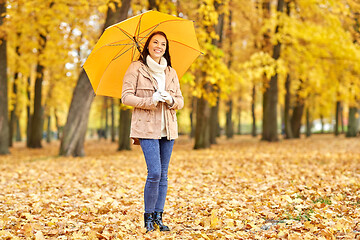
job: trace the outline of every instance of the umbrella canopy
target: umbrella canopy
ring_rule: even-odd
[[[162,31],[166,34],[169,41],[169,47],[172,65],[176,71],[179,78],[184,74],[192,63],[201,53],[199,45],[196,36],[193,21],[188,20],[162,13],[155,11],[148,11],[111,26],[106,29],[96,44],[83,66],[89,78],[95,93],[99,95],[121,98],[122,84],[123,78],[127,69],[132,61],[138,60],[140,54],[139,50],[143,48],[148,37],[153,31]]]

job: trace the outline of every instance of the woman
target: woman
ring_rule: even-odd
[[[148,173],[144,191],[144,198],[145,208],[144,219],[147,232],[154,230],[156,224],[162,232],[171,230],[163,224],[162,217],[167,191],[167,176],[169,163],[173,147],[174,141],[178,136],[176,110],[182,108],[184,104],[178,78],[176,72],[171,66],[171,61],[169,51],[169,43],[165,33],[159,31],[151,34],[147,40],[141,55],[138,61],[132,62],[124,76],[122,92],[122,101],[123,103],[134,107],[132,117],[130,137],[134,140],[134,144],[140,144],[145,158]]]

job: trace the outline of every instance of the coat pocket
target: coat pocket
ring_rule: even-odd
[[[176,111],[174,109],[170,109],[170,114],[173,121],[173,122],[177,122],[177,120]]]
[[[178,127],[177,120],[176,111],[172,109],[170,109],[169,112],[169,126],[168,124],[171,138],[177,138],[178,134]]]
[[[135,116],[133,120],[134,122],[135,120],[134,127],[137,133],[138,132],[146,135],[154,132],[154,128],[152,120],[154,116],[154,111],[150,110],[142,109],[135,108],[134,113]]]

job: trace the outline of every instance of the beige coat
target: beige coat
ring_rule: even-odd
[[[176,72],[173,68],[167,67],[165,71],[165,90],[170,93],[175,103],[170,107],[165,103],[159,102],[156,107],[152,97],[158,86],[156,80],[152,80],[147,66],[139,61],[132,62],[124,76],[122,91],[122,103],[134,107],[132,116],[130,136],[134,140],[134,144],[138,144],[138,138],[155,139],[161,139],[161,122],[162,104],[165,104],[165,121],[167,132],[167,139],[170,140],[178,137],[178,132],[177,119],[175,110],[183,108],[184,104],[179,82]]]

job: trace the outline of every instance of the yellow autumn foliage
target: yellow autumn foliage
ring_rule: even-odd
[[[181,81],[185,100],[189,103],[193,96],[198,97],[204,96],[213,106],[219,97],[224,102],[233,98],[235,108],[242,106],[245,111],[249,111],[253,86],[258,90],[258,96],[264,91],[271,77],[278,73],[279,104],[284,105],[284,83],[288,73],[292,79],[291,91],[292,95],[298,94],[313,111],[312,114],[315,118],[320,115],[330,117],[334,111],[334,102],[339,101],[348,106],[358,106],[360,87],[359,75],[360,71],[360,33],[357,14],[360,10],[360,3],[355,0],[308,0],[290,1],[288,10],[286,5],[283,13],[277,13],[274,0],[269,15],[263,8],[263,1],[229,0],[190,0],[174,1],[156,0],[160,11],[194,20],[199,43],[204,54],[198,58]],[[74,87],[84,62],[97,40],[105,20],[108,8],[113,9],[115,2],[121,5],[121,1],[88,0],[70,1],[7,0],[7,12],[5,24],[0,28],[0,34],[8,37],[9,110],[13,109],[16,103],[18,116],[25,116],[27,106],[32,107],[36,66],[40,62],[45,68],[45,76],[43,86],[43,104],[46,108],[46,114],[57,112],[62,126],[65,122]],[[133,16],[148,9],[148,0],[134,0],[131,7]],[[280,58],[275,61],[272,56],[272,47],[278,42],[282,44]],[[223,16],[223,35],[219,36],[214,29],[219,23],[219,16]],[[101,116],[100,109],[95,106],[96,116]],[[18,90],[18,94],[13,94],[14,81]],[[184,112],[188,112],[191,104],[186,104]],[[46,48],[42,49],[43,42],[46,37]],[[18,79],[14,79],[15,73],[19,73]],[[233,19],[229,22],[230,11]],[[275,34],[276,25],[280,30]],[[30,89],[30,102],[27,94]],[[270,39],[265,40],[264,34]],[[256,105],[261,105],[259,99]],[[212,89],[207,89],[210,84]]]

